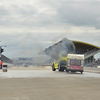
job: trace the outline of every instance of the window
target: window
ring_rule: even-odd
[[[70,61],[70,65],[74,65],[79,66],[81,65],[81,60],[71,59]]]

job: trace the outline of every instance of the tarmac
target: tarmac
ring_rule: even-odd
[[[100,68],[92,67],[84,67],[84,71],[87,72],[96,73],[100,74]]]
[[[8,72],[2,72],[2,70],[0,70],[0,78],[0,100],[100,100],[100,82],[99,71],[100,69],[92,68],[87,68],[83,69],[86,71],[82,74],[78,73],[72,73],[60,72],[56,71],[56,72],[51,71],[51,68],[49,67],[37,68],[33,67],[35,68],[29,67],[31,68],[15,67],[11,67],[13,68],[8,68]],[[17,73],[19,75],[19,77],[16,77],[15,77]],[[31,77],[29,76],[34,76],[35,74],[35,77]],[[89,75],[87,76],[85,78],[85,75]],[[20,76],[24,76],[25,77],[21,77]],[[57,75],[56,76],[56,77],[53,76]],[[5,74],[4,76],[2,75]],[[8,75],[9,77],[6,76]],[[26,78],[25,76],[26,75]],[[14,77],[11,77],[12,76]],[[49,77],[46,77],[47,76]]]
[[[51,69],[41,68],[43,69],[38,69],[30,70],[27,68],[25,69],[24,71],[24,67],[23,70],[13,70],[9,69],[11,70],[8,69],[8,72],[4,72],[0,71],[0,78],[54,78],[52,77],[56,78],[57,76],[57,78],[62,77],[85,77],[96,78],[100,78],[100,74],[97,73],[90,70],[83,72],[83,74],[82,74],[79,72],[72,73],[72,72],[67,73],[66,71],[62,72],[56,71],[52,71]],[[29,70],[25,70],[27,69]]]

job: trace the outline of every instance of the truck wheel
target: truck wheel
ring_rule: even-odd
[[[64,71],[64,68],[61,68],[61,64],[58,65],[58,70],[60,71]]]
[[[59,63],[58,66],[58,70],[61,71],[61,68]]]
[[[54,63],[52,66],[52,71],[56,71],[55,67],[54,69]]]
[[[81,75],[83,73],[81,70]]]
[[[66,70],[67,73],[70,71]]]

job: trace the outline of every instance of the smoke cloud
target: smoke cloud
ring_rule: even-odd
[[[59,54],[63,54],[66,55],[70,53],[74,53],[75,47],[73,43],[71,42],[73,41],[68,40],[70,39],[64,38],[62,40],[52,46],[50,46],[50,47],[45,49],[43,53],[51,57],[55,60],[59,59]]]

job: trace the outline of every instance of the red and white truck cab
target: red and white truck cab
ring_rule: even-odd
[[[82,74],[84,70],[84,55],[78,54],[68,54],[67,59],[67,65],[66,70],[67,74],[69,71],[74,72],[79,71],[77,72],[81,72],[81,74]]]

